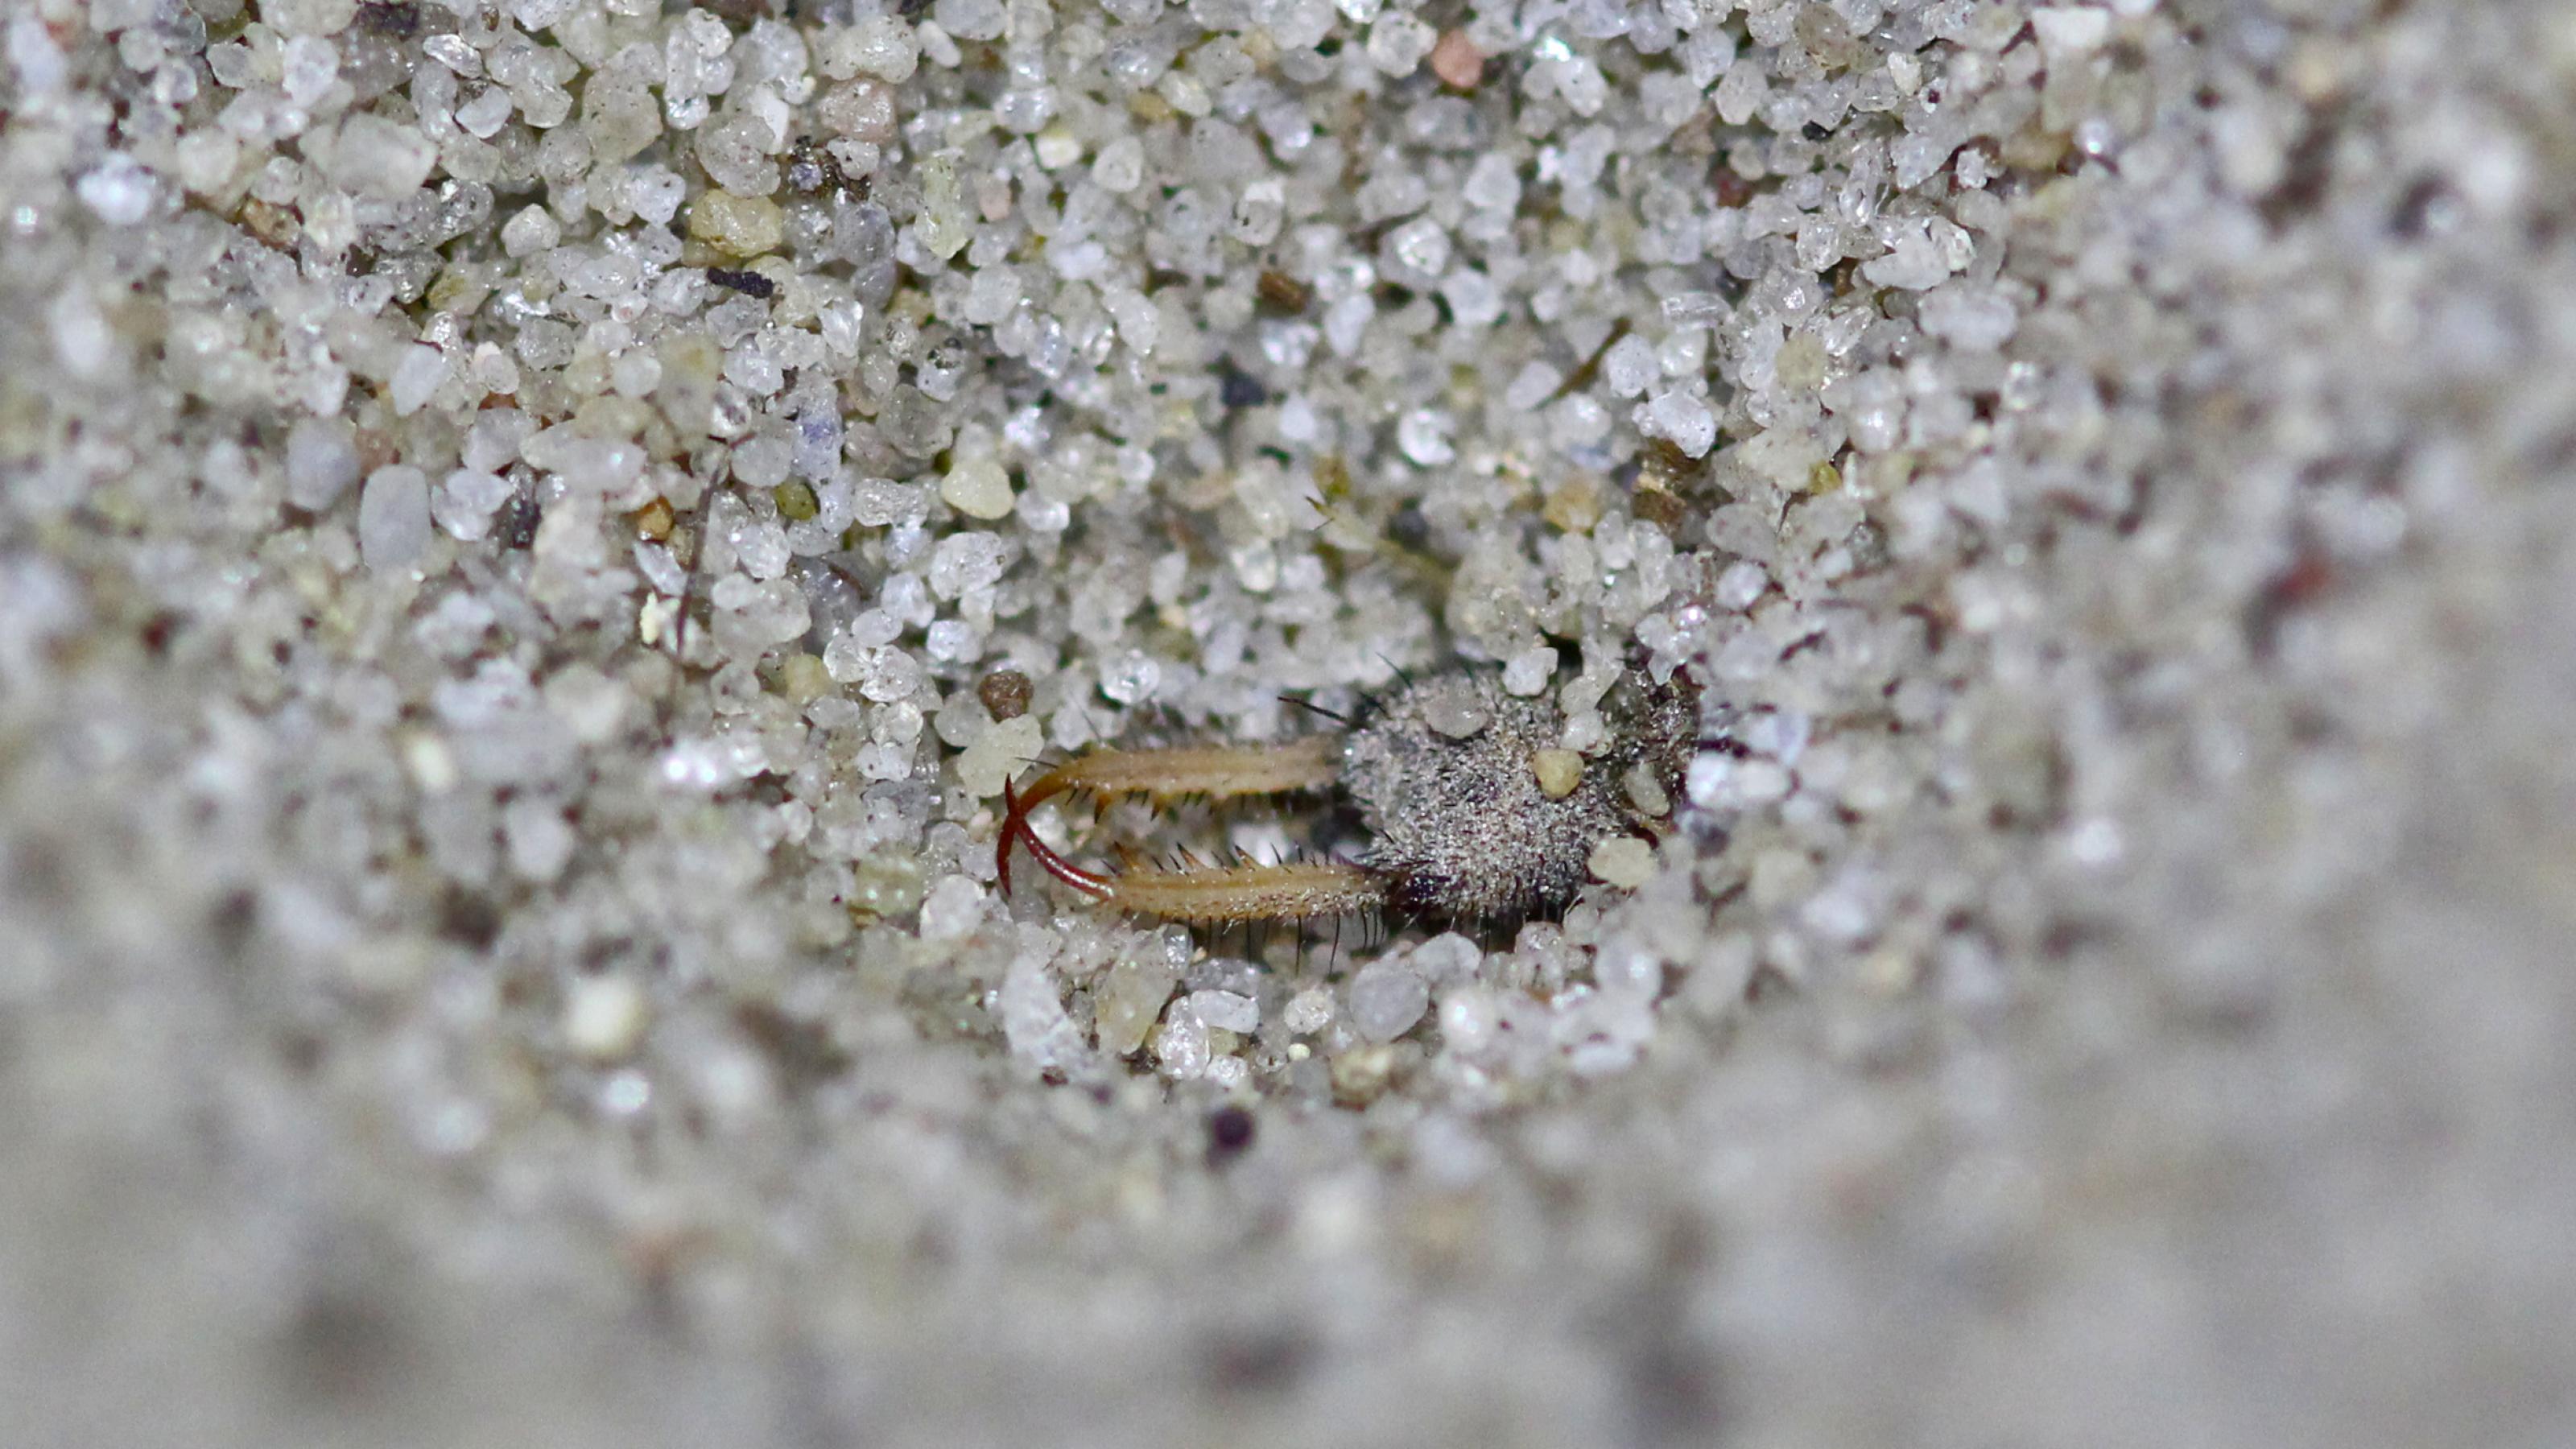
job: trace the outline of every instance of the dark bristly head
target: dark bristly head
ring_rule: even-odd
[[[1450,675],[1403,685],[1352,732],[1345,747],[1342,783],[1372,837],[1365,861],[1389,877],[1394,902],[1430,917],[1480,923],[1554,914],[1570,903],[1587,877],[1590,856],[1600,841],[1637,830],[1642,816],[1626,780],[1642,764],[1670,798],[1678,790],[1696,730],[1696,692],[1680,675],[1660,686],[1632,672],[1602,703],[1611,743],[1587,758],[1561,750],[1564,718],[1551,697],[1519,698],[1506,693],[1492,673]]]

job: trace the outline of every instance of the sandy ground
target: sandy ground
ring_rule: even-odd
[[[1084,6],[662,7],[20,0],[0,30],[0,1438],[12,1444],[926,1444],[2559,1445],[2576,1438],[2576,559],[2576,25],[2563,6],[1770,4]],[[1614,859],[1560,922],[1261,949],[992,881],[1001,779],[1107,738],[1278,738],[1307,728],[1280,690],[1352,709],[1404,670],[1498,669],[1594,752],[1617,669],[1694,681],[1708,738],[1653,852]],[[1041,816],[1059,847],[1333,844],[1302,812],[1225,821],[1128,803]]]

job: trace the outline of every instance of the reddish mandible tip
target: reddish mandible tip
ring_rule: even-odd
[[[1107,899],[1113,891],[1109,880],[1074,866],[1040,839],[1028,819],[1029,808],[1062,789],[1052,771],[1027,798],[1019,796],[1012,782],[1004,781],[1005,816],[997,844],[996,865],[998,882],[1006,899],[1012,890],[1011,862],[1014,843],[1023,844],[1047,872],[1077,890],[1096,899]]]

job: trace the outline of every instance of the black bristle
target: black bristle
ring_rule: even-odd
[[[1280,702],[1302,709],[1347,727],[1353,722],[1350,718],[1300,697],[1283,694],[1278,696]]]

